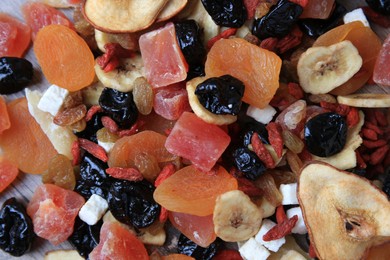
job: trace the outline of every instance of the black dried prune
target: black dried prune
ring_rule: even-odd
[[[375,11],[384,15],[390,15],[390,0],[366,0],[367,4]]]
[[[98,195],[106,199],[107,197],[108,192],[109,188],[109,183],[107,182],[105,182],[106,185],[101,186],[97,186],[90,182],[85,181],[81,180],[77,180],[79,181],[76,181],[76,186],[74,191],[75,191],[85,198],[85,200],[87,200],[94,194]]]
[[[17,92],[23,89],[32,81],[33,75],[33,67],[31,63],[27,60],[22,58],[12,57],[2,57],[0,60],[0,94],[9,94]]]
[[[280,0],[277,4],[271,7],[270,11],[264,16],[258,19],[255,19],[252,30],[252,34],[263,40],[269,37],[281,38],[287,35],[291,31],[293,27],[296,23],[299,17],[303,13],[303,8],[299,5],[294,3],[287,0]]]
[[[247,12],[244,4],[242,0],[201,0],[202,3],[206,10],[213,20],[217,25],[235,28],[239,28],[244,24],[247,19]]]
[[[303,32],[304,32],[308,35],[314,37],[318,37],[323,34],[339,25],[343,23],[342,19],[347,12],[347,9],[342,5],[336,2],[334,11],[332,13],[327,19],[310,19],[312,18],[304,19],[299,19],[298,23]]]
[[[345,118],[340,115],[336,113],[328,112],[330,113],[326,113],[320,114],[312,118],[305,124],[304,131],[304,138],[307,148],[309,152],[320,157],[328,157],[332,155],[336,154],[341,151],[344,147],[346,142],[348,127]]]
[[[27,214],[24,206],[20,203],[13,197],[5,201],[2,208],[0,212],[0,248],[6,252],[14,256],[20,256],[29,250],[32,243],[34,236],[33,225],[31,219]]]
[[[77,216],[74,225],[74,230],[72,234],[68,239],[76,248],[79,254],[83,257],[87,257],[90,253],[98,244],[100,240],[100,231],[103,221],[101,220],[96,224],[91,226],[84,222]]]
[[[105,113],[107,113],[120,127],[124,128],[128,128],[132,126],[136,121],[138,117],[138,110],[133,99],[133,95],[132,92],[121,92],[115,89],[109,88],[104,88],[99,99],[99,104]]]
[[[107,175],[105,171],[108,167],[108,165],[102,161],[98,159],[92,155],[86,152],[83,157],[80,166],[80,175],[81,179],[97,186],[101,186],[103,185],[105,181],[108,181],[112,178],[108,175]]]
[[[270,144],[268,138],[268,132],[264,124],[261,123],[256,121],[257,120],[253,120],[251,121],[246,123],[243,127],[240,134],[240,138],[242,138],[242,146],[247,147],[251,144],[251,140],[253,133],[257,133],[264,144]]]
[[[109,209],[116,219],[121,222],[138,228],[142,228],[150,226],[158,218],[161,209],[160,205],[155,202],[153,198],[154,187],[152,184],[145,180],[138,182],[134,182],[123,180],[113,182],[109,191],[107,200],[109,205]]]
[[[105,114],[103,113],[96,113],[92,118],[92,119],[88,121],[86,127],[83,131],[75,133],[77,137],[87,139],[93,142],[97,143],[97,139],[96,132],[102,128],[104,127],[101,120],[102,118]]]
[[[233,153],[234,162],[237,169],[243,173],[246,178],[251,180],[255,180],[258,178],[265,172],[266,168],[262,162],[256,154],[247,148],[246,147],[243,147],[236,149]]]
[[[222,75],[224,76],[210,78],[199,84],[196,88],[195,93],[200,103],[209,111],[215,114],[221,115],[226,114],[236,115],[239,113],[242,102],[241,100],[243,96],[245,87],[243,83],[239,80],[229,75]]]
[[[206,50],[203,45],[201,37],[202,32],[198,24],[193,20],[185,20],[183,21],[175,22],[175,27],[176,35],[179,45],[184,56],[189,66],[189,70],[187,73],[187,81],[195,77],[202,76],[204,75],[204,65],[206,54]]]
[[[179,238],[178,245],[178,252],[181,254],[187,255],[192,257],[198,260],[211,260],[216,254],[219,249],[222,245],[222,244],[221,240],[217,238],[216,240],[207,247],[205,248],[198,245],[184,235],[182,233]]]

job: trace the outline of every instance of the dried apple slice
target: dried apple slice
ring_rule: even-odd
[[[170,0],[165,6],[159,14],[156,20],[156,22],[159,22],[167,20],[173,17],[181,11],[186,5],[188,1],[186,0]]]
[[[365,179],[351,173],[345,172],[324,163],[314,162],[304,167],[299,178],[298,195],[299,201],[302,208],[305,222],[318,259],[361,259],[372,246],[378,245],[390,240],[390,203],[386,195]]]
[[[105,32],[118,33],[125,33],[138,31],[149,27],[155,20],[168,1],[169,0],[145,0],[141,1],[137,0],[87,0],[84,2],[83,11],[84,15],[89,22],[97,29]]]

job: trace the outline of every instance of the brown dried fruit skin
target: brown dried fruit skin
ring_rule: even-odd
[[[299,180],[298,193],[298,197],[303,213],[304,219],[318,258],[323,259],[361,259],[370,247],[383,243],[390,240],[390,204],[386,195],[379,190],[367,180],[351,173],[339,170],[325,163],[316,162],[308,165],[302,170]]]
[[[83,11],[88,21],[96,28],[102,31],[116,33],[135,32],[149,27],[155,20],[168,1],[166,0],[145,0],[141,1],[137,0],[117,0],[113,1],[105,0],[86,0],[84,6]]]

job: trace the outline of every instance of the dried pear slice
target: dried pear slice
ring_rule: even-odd
[[[134,32],[139,31],[148,27],[155,21],[157,17],[168,1],[169,0],[141,0],[143,1],[135,0],[86,0],[83,7],[83,13],[87,20],[96,28],[104,32],[119,33]]]
[[[44,259],[45,260],[83,260],[84,258],[80,256],[77,250],[57,250],[55,251],[50,251],[45,254]]]
[[[372,246],[384,243],[390,240],[390,203],[386,195],[379,190],[366,179],[360,177],[354,174],[343,171],[325,163],[315,162],[308,165],[302,169],[299,180],[298,193],[298,197],[303,213],[304,218],[309,234],[317,255],[318,259],[361,259]]]
[[[156,20],[156,22],[159,22],[167,20],[173,17],[181,11],[186,5],[188,1],[186,0],[170,0],[165,6],[159,14]]]
[[[356,107],[376,108],[383,107],[390,107],[390,94],[379,94],[365,93],[362,93],[358,94],[353,94],[345,96],[338,96],[337,99],[340,104],[343,104]]]

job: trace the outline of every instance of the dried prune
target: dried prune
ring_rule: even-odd
[[[233,152],[234,163],[237,168],[237,169],[241,171],[247,179],[254,180],[258,178],[265,172],[266,168],[262,162],[256,154],[247,148],[246,147],[242,147],[237,149]]]
[[[109,205],[109,209],[116,219],[121,222],[135,227],[136,228],[143,228],[151,225],[158,218],[161,209],[160,205],[155,202],[153,198],[154,187],[152,184],[145,180],[138,182],[134,182],[123,180],[113,182],[109,191],[107,199]]]
[[[29,250],[32,243],[34,236],[33,225],[31,219],[27,214],[24,206],[20,203],[13,197],[5,201],[2,208],[0,212],[0,248],[6,252],[14,256],[20,256]]]
[[[178,245],[178,252],[181,254],[187,255],[192,257],[196,259],[207,260],[211,260],[216,254],[222,245],[222,244],[221,240],[217,238],[217,239],[206,248],[202,247],[198,245],[184,235],[182,233],[179,238]]]
[[[92,119],[88,121],[86,127],[83,131],[75,133],[79,138],[82,138],[87,139],[93,142],[97,143],[97,139],[96,132],[102,128],[104,127],[101,120],[102,118],[105,114],[103,113],[96,113],[92,118]]]
[[[390,0],[366,0],[367,4],[375,11],[382,14],[386,15],[390,15]]]
[[[331,15],[326,19],[299,19],[298,23],[303,32],[304,32],[308,35],[314,37],[318,37],[323,34],[339,25],[343,22],[342,19],[345,14],[346,14],[347,10],[344,6],[339,3],[335,2],[335,8]]]
[[[285,36],[290,32],[292,28],[296,23],[299,17],[303,13],[303,8],[299,5],[295,3],[291,2],[287,0],[280,0],[277,4],[271,7],[270,11],[264,16],[258,19],[255,19],[252,30],[252,34],[256,36],[260,39],[265,39],[269,37],[274,37],[281,38]]]
[[[109,187],[105,186],[107,185],[101,186],[97,186],[92,183],[86,181],[80,180],[79,179],[76,183],[76,187],[74,191],[75,191],[85,198],[85,200],[87,200],[94,194],[98,195],[106,199],[108,193]]]
[[[247,18],[247,12],[244,4],[242,0],[200,0],[208,13],[216,24],[222,26],[237,28],[241,27],[245,22]]]
[[[193,20],[183,20],[175,23],[175,27],[176,35],[179,45],[184,56],[189,66],[189,70],[187,73],[187,80],[200,76],[204,75],[204,65],[206,54],[206,50],[203,45],[201,37],[202,32],[198,24]]]
[[[33,67],[31,63],[27,60],[22,58],[12,57],[2,57],[0,60],[0,94],[9,94],[17,92],[23,89],[32,81],[33,73]]]
[[[197,86],[195,92],[200,103],[209,111],[215,114],[227,114],[236,115],[239,113],[242,102],[241,100],[243,96],[245,87],[243,83],[239,80],[229,75],[222,75],[224,76],[210,78],[206,80],[202,83]]]
[[[133,95],[132,92],[121,92],[115,89],[109,88],[104,88],[99,99],[99,105],[102,107],[103,111],[107,113],[120,127],[124,128],[128,128],[132,126],[136,121],[138,117],[138,110],[133,99]]]
[[[103,221],[101,220],[96,224],[91,226],[84,222],[78,217],[76,217],[74,226],[74,230],[72,234],[68,239],[76,248],[79,253],[82,257],[88,257],[89,253],[97,246],[100,240],[100,231]]]
[[[336,113],[329,112],[329,113],[320,114],[312,118],[305,124],[304,131],[304,137],[307,149],[311,153],[320,157],[328,157],[337,153],[341,151],[344,147],[346,142],[347,134],[347,126],[346,119],[340,115]]]
[[[262,142],[266,144],[269,144],[268,136],[268,132],[264,124],[260,123],[255,120],[246,123],[241,131],[240,138],[242,138],[242,144],[244,147],[248,147],[251,143],[252,134],[256,132],[259,136]]]

